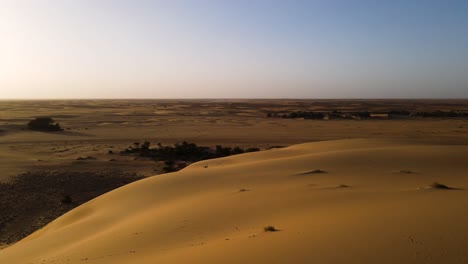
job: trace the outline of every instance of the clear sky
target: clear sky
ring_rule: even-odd
[[[468,98],[468,0],[394,0],[388,1],[366,0],[290,0],[164,0],[0,0],[0,99],[15,98],[462,98]]]

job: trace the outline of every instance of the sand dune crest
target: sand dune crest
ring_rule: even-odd
[[[464,247],[468,242],[468,215],[465,211],[468,192],[462,190],[454,192],[421,192],[416,188],[437,181],[461,188],[468,186],[468,164],[465,159],[468,155],[468,146],[415,144],[395,141],[356,139],[311,143],[195,163],[180,172],[151,177],[128,185],[101,196],[71,211],[15,245],[0,251],[0,263],[321,263],[425,263],[429,260],[434,263],[451,263],[467,261]],[[281,232],[264,232],[269,225]],[[403,169],[419,173],[397,173]],[[332,173],[312,173],[319,169]],[[306,173],[308,177],[289,177]]]

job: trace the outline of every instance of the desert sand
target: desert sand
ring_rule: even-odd
[[[0,263],[234,263],[468,263],[468,215],[466,211],[468,196],[468,146],[463,144],[431,143],[401,139],[344,139],[301,144],[279,149],[275,149],[198,162],[178,172],[149,177],[107,193],[76,208],[19,242],[0,251]],[[430,187],[433,182],[445,183],[446,188]],[[278,232],[264,232],[265,226],[274,226]]]
[[[149,141],[154,145],[159,142],[166,145],[186,141],[212,147],[219,144],[225,146],[258,147],[264,149],[274,146],[289,146],[295,144],[328,140],[362,138],[387,138],[406,139],[414,141],[464,143],[468,143],[468,119],[435,119],[431,118],[407,120],[403,119],[381,120],[331,120],[327,121],[273,118],[267,118],[266,114],[271,112],[308,111],[369,111],[404,110],[421,111],[454,110],[468,111],[468,100],[288,100],[206,100],[106,100],[0,101],[0,182],[20,173],[38,170],[89,170],[93,171],[111,168],[139,173],[145,176],[149,176],[161,173],[161,166],[152,161],[131,159],[106,154],[110,151],[119,152],[135,142]],[[51,116],[67,130],[60,133],[44,133],[24,130],[28,121],[39,116]],[[84,162],[75,162],[78,157],[94,156],[96,160]],[[116,158],[115,162],[108,161]]]

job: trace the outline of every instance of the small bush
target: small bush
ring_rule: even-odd
[[[175,166],[175,162],[170,160],[166,161],[165,162],[165,166],[163,167],[163,171],[167,173],[174,172],[178,171],[177,170],[177,168]]]
[[[280,230],[277,229],[273,226],[266,226],[265,228],[264,226],[264,231],[267,232],[275,232]]]
[[[32,120],[27,124],[29,129],[32,130],[37,131],[52,132],[59,131],[63,131],[64,129],[60,127],[61,126],[52,119],[53,118],[47,117],[40,117],[33,120]]]
[[[261,150],[258,148],[249,148],[244,151],[247,153],[252,152],[256,152]]]
[[[400,173],[403,174],[413,174],[414,172],[410,170],[401,170]]]
[[[451,189],[453,188],[449,187],[446,185],[436,182],[433,183],[429,186],[434,189]]]
[[[341,184],[337,185],[337,188],[348,188],[351,186],[344,184]]]
[[[326,171],[319,169],[317,169],[310,172],[311,173],[315,174],[326,173]]]
[[[271,146],[266,149],[268,150],[275,149],[286,148],[284,146],[274,145],[275,146]]]
[[[316,169],[316,170],[306,172],[297,174],[298,175],[304,175],[317,174],[321,174],[326,173],[328,172],[320,169]]]

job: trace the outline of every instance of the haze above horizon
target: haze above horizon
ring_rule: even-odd
[[[154,1],[94,0],[3,0],[0,6],[0,99],[129,98],[352,98],[468,98],[468,33],[468,2],[459,0],[438,1],[434,0],[397,1],[345,0],[290,1],[244,0],[235,1],[195,0]]]

